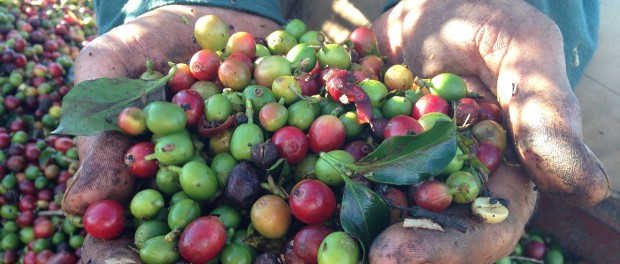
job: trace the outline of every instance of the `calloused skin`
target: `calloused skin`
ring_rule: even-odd
[[[379,39],[381,51],[392,63],[405,62],[417,76],[430,77],[442,72],[451,72],[465,77],[470,91],[484,91],[488,100],[497,100],[502,107],[512,144],[507,152],[514,152],[524,166],[520,167],[502,165],[492,176],[489,186],[492,194],[510,200],[510,216],[501,224],[487,224],[469,220],[470,228],[465,234],[449,229],[444,233],[435,231],[406,229],[397,223],[384,231],[374,242],[369,254],[371,263],[490,263],[510,253],[534,209],[537,195],[534,182],[539,190],[575,205],[586,206],[595,204],[608,196],[611,189],[606,173],[596,158],[583,143],[579,105],[569,85],[566,75],[561,35],[556,25],[537,10],[521,1],[499,0],[483,0],[423,1],[401,1],[373,23],[373,29]],[[137,77],[145,70],[144,61],[150,57],[158,70],[165,71],[167,61],[180,62],[187,60],[200,47],[191,41],[193,27],[186,25],[181,16],[187,17],[191,25],[202,15],[214,13],[233,26],[231,32],[245,31],[261,38],[280,27],[268,19],[225,9],[197,6],[165,6],[145,14],[134,21],[119,27],[96,39],[80,53],[75,66],[76,83],[101,77]],[[116,199],[123,202],[130,200],[135,181],[122,168],[122,156],[131,143],[128,138],[110,131],[96,136],[78,138],[78,148],[82,164],[68,188],[63,204],[65,213],[81,215],[90,203],[103,199]],[[128,239],[103,241],[88,237],[83,249],[84,262],[102,263],[104,259],[98,253],[115,245],[127,245]],[[118,246],[105,258],[139,261],[139,257],[123,246]],[[448,208],[448,213],[470,219],[466,205]],[[513,95],[513,82],[518,87]]]
[[[469,0],[465,1],[403,1],[388,12],[384,13],[372,26],[378,38],[386,40],[380,47],[383,54],[388,56],[392,62],[404,61],[419,75],[431,77],[442,72],[449,72],[465,76],[475,77],[497,97],[507,122],[507,131],[511,134],[519,158],[540,190],[563,201],[580,206],[592,206],[610,195],[611,187],[608,177],[600,163],[583,142],[580,107],[566,76],[562,37],[556,24],[533,7],[522,1],[509,1]]]
[[[147,58],[151,59],[157,71],[167,73],[167,62],[185,62],[201,47],[192,41],[195,21],[203,15],[213,14],[230,23],[232,31],[242,31],[251,32],[258,37],[263,37],[280,27],[274,21],[260,17],[227,9],[199,6],[181,6],[171,5],[162,7],[147,13],[135,20],[118,27],[97,38],[81,51],[75,63],[75,83],[103,77],[123,77],[138,78],[146,69],[145,62]],[[73,182],[68,187],[63,204],[63,208],[67,214],[81,215],[92,202],[103,199],[117,199],[124,202],[130,199],[135,182],[134,177],[129,175],[122,167],[124,152],[130,147],[131,141],[117,132],[107,132],[94,136],[77,138],[78,150],[82,163]],[[189,26],[182,20],[183,15],[189,22]]]
[[[500,224],[472,223],[471,229],[465,234],[452,230],[442,233],[424,230],[405,229],[399,224],[393,225],[376,238],[370,251],[370,263],[490,263],[509,254],[514,247],[535,206],[536,194],[533,187],[555,198],[576,206],[592,206],[610,195],[611,185],[604,168],[584,143],[581,131],[581,110],[567,78],[561,33],[554,22],[525,2],[508,0],[422,1],[402,1],[372,24],[379,40],[386,40],[379,45],[382,53],[394,63],[404,61],[419,75],[429,77],[448,71],[468,78],[468,90],[483,91],[489,97],[495,97],[501,107],[514,150],[523,168],[503,166],[491,178],[489,188],[493,194],[510,200],[510,217]]]

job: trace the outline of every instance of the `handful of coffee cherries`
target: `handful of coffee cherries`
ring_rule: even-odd
[[[358,263],[376,235],[390,224],[404,220],[413,207],[444,227],[454,226],[439,214],[453,204],[470,204],[473,217],[488,223],[499,223],[508,217],[507,200],[492,198],[485,183],[501,163],[506,141],[501,112],[496,104],[482,100],[479,94],[469,92],[463,79],[451,73],[443,73],[428,79],[417,78],[405,64],[387,65],[379,53],[375,33],[361,26],[342,44],[326,43],[320,32],[310,30],[297,18],[264,39],[257,39],[247,32],[230,33],[228,23],[215,16],[204,16],[195,23],[194,37],[201,48],[185,63],[172,63],[168,76],[153,70],[149,64],[141,79],[144,84],[164,83],[171,100],[147,102],[138,107],[132,102],[115,116],[118,129],[135,139],[135,144],[126,151],[125,167],[142,182],[128,206],[107,199],[91,206],[84,215],[84,229],[93,236],[104,239],[115,237],[125,229],[135,228],[135,245],[145,263],[174,263],[182,259],[194,263],[272,263],[282,256],[286,263]],[[134,225],[124,227],[127,208]],[[114,217],[94,217],[102,212],[113,212]],[[104,222],[116,227],[100,232]]]

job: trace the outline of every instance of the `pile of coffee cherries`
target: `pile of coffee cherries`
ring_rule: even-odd
[[[558,244],[556,239],[539,228],[533,227],[526,227],[522,236],[510,255],[496,261],[495,264],[533,264],[537,263],[552,264],[577,263],[584,263],[578,257],[574,256],[569,253],[564,251]]]
[[[79,261],[80,249],[86,233],[79,225],[79,219],[65,218],[59,207],[69,179],[78,167],[78,157],[73,138],[66,136],[49,135],[58,125],[62,98],[72,87],[71,73],[74,59],[79,51],[97,32],[89,1],[81,1],[82,7],[67,2],[63,6],[53,1],[1,1],[0,10],[0,164],[0,263],[46,263],[52,259],[61,263],[75,263]]]

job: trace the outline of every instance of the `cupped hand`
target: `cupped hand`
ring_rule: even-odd
[[[375,241],[370,251],[371,263],[490,263],[510,253],[533,212],[536,198],[536,189],[550,196],[576,206],[591,206],[610,196],[611,186],[607,174],[598,160],[583,142],[579,104],[571,89],[566,73],[561,33],[554,22],[525,2],[504,0],[459,0],[455,1],[403,1],[385,13],[373,24],[382,54],[387,56],[391,63],[405,62],[415,74],[428,78],[443,72],[458,74],[468,79],[468,89],[478,91],[486,89],[486,97],[495,97],[501,106],[507,131],[522,168],[503,165],[494,173],[489,185],[492,195],[510,200],[510,216],[501,224],[470,223],[471,227],[465,234],[449,228],[444,234],[436,231],[407,229],[397,223],[384,231]],[[456,207],[448,210],[457,215],[468,215],[467,209]]]
[[[454,221],[463,221],[467,227],[465,233],[450,227],[445,228],[445,232],[431,230],[408,228],[403,227],[403,223],[397,223],[382,232],[374,241],[370,249],[369,258],[371,263],[379,263],[383,264],[398,263],[414,264],[419,263],[492,263],[496,260],[511,253],[518,242],[526,225],[534,211],[538,195],[534,184],[528,177],[523,167],[517,163],[513,146],[507,145],[504,155],[509,162],[501,164],[497,171],[490,175],[487,187],[492,197],[500,198],[508,200],[509,215],[503,222],[495,224],[481,222],[473,216],[470,209],[471,204],[458,205],[454,203],[445,211],[440,214],[452,216]],[[486,102],[497,103],[492,93],[480,82],[478,78],[464,77],[469,91],[485,94],[481,100]]]
[[[276,23],[268,19],[228,9],[200,6],[188,6],[171,5],[159,8],[144,14],[133,21],[120,26],[97,38],[82,50],[75,63],[75,83],[103,77],[123,77],[138,78],[146,69],[145,63],[148,57],[154,64],[155,70],[166,73],[168,69],[167,62],[185,62],[201,47],[192,41],[195,21],[202,16],[209,14],[217,15],[229,24],[231,34],[240,31],[250,32],[254,37],[264,37],[279,27]],[[73,215],[82,215],[91,203],[105,199],[112,199],[125,203],[132,197],[136,181],[134,176],[128,174],[123,167],[124,155],[132,143],[129,138],[118,132],[106,132],[93,136],[79,136],[77,145],[81,164],[68,187],[61,206],[65,213]],[[115,260],[121,263],[133,263],[140,259],[128,246],[133,239],[121,238],[105,241],[96,239],[89,236],[84,244],[83,255],[90,263],[102,263]],[[108,252],[102,256],[101,252]]]
[[[165,73],[168,69],[167,62],[185,62],[201,47],[192,41],[195,21],[203,15],[212,14],[218,16],[230,24],[231,34],[238,31],[250,32],[256,37],[264,37],[279,27],[276,23],[268,19],[228,9],[200,6],[185,6],[172,5],[159,8],[144,14],[135,20],[120,26],[97,38],[82,50],[75,63],[75,83],[103,77],[123,77],[138,78],[146,69],[145,63],[148,57],[154,64],[155,69]],[[94,136],[78,137],[78,151],[82,163],[65,195],[62,208],[67,214],[82,215],[90,203],[104,199],[113,199],[123,202],[131,198],[135,181],[133,176],[129,175],[123,167],[124,152],[129,148],[131,143],[128,138],[117,132],[106,132]]]
[[[580,107],[567,78],[561,33],[554,22],[524,1],[496,0],[453,1],[403,1],[381,16],[373,25],[382,49],[382,55],[387,55],[391,62],[405,62],[415,73],[424,77],[431,77],[444,71],[477,78],[497,97],[503,112],[507,130],[517,151],[518,156],[538,189],[550,196],[578,206],[592,206],[610,195],[611,185],[605,170],[595,156],[583,142]]]

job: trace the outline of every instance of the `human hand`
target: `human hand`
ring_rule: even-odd
[[[450,72],[464,76],[477,77],[497,98],[503,110],[508,132],[512,137],[519,158],[539,190],[573,205],[582,206],[592,206],[605,198],[611,193],[611,186],[605,171],[599,161],[583,142],[579,104],[569,85],[566,73],[561,34],[555,23],[524,1],[470,1],[403,1],[376,21],[372,27],[378,36],[383,55],[387,55],[392,63],[405,61],[418,75],[431,77],[442,72]]]
[[[413,72],[424,77],[431,77],[443,72],[449,72],[468,77],[468,90],[488,89],[487,95],[495,95],[502,109],[507,130],[524,170],[503,166],[493,176],[490,183],[491,192],[511,201],[509,219],[498,225],[474,224],[469,233],[462,234],[451,231],[440,233],[422,230],[404,230],[395,224],[378,237],[370,252],[371,262],[384,263],[488,263],[508,254],[518,240],[520,233],[533,211],[532,187],[522,175],[529,175],[538,190],[570,204],[578,206],[591,206],[606,198],[611,192],[610,182],[602,165],[583,142],[579,104],[570,87],[566,73],[561,34],[555,23],[524,1],[506,1],[469,0],[465,1],[403,1],[381,16],[373,25],[373,31],[377,33],[382,55],[387,55],[391,63],[404,62],[411,67]]]
[[[167,61],[184,62],[200,49],[199,45],[192,42],[193,32],[195,21],[203,15],[211,14],[216,15],[231,24],[231,34],[238,31],[250,32],[254,37],[264,37],[279,27],[276,23],[268,19],[227,9],[202,6],[185,6],[172,5],[159,8],[144,14],[135,20],[118,27],[97,38],[82,50],[75,63],[75,83],[103,77],[124,77],[137,78],[146,70],[145,63],[147,58],[151,59],[157,71],[167,72]],[[77,144],[81,165],[67,189],[62,206],[65,213],[73,215],[82,215],[91,203],[105,199],[113,199],[124,203],[131,199],[136,182],[134,176],[129,175],[123,167],[125,151],[133,144],[129,138],[117,132],[105,132],[94,136],[78,137]],[[127,250],[123,251],[121,246],[116,247],[112,254],[102,257],[100,249],[115,245],[127,244],[125,239],[117,239],[106,242],[89,237],[84,248],[85,256],[96,257],[92,263],[98,263],[112,257],[139,260],[139,257],[131,255],[132,251]],[[187,18],[189,26],[183,21],[182,16]]]
[[[198,18],[207,14],[214,14],[231,23],[232,31],[247,31],[258,37],[264,37],[279,26],[270,20],[260,17],[227,9],[199,6],[179,6],[173,5],[159,8],[143,15],[134,21],[123,25],[97,38],[82,50],[75,63],[75,83],[103,77],[123,77],[138,78],[146,69],[145,63],[147,58],[151,59],[156,69],[162,71],[167,68],[167,61],[184,62],[200,49],[199,45],[192,42],[193,25]],[[68,188],[63,204],[63,209],[67,214],[81,215],[90,203],[103,199],[115,199],[126,202],[133,189],[134,179],[122,168],[124,153],[132,143],[118,132],[106,132],[98,135],[86,137],[78,137],[78,150],[82,163],[72,183]],[[181,19],[183,15],[190,21],[189,26]]]
[[[492,263],[496,260],[511,253],[520,237],[535,208],[538,196],[534,184],[528,177],[523,167],[502,163],[496,171],[489,176],[488,189],[493,197],[509,200],[509,215],[503,222],[495,224],[481,222],[472,217],[470,211],[470,204],[458,205],[453,204],[441,214],[452,216],[454,220],[464,220],[468,228],[464,233],[452,228],[446,228],[444,232],[430,230],[407,228],[403,227],[403,223],[397,223],[382,232],[374,241],[369,254],[370,263]],[[494,95],[476,78],[464,77],[469,91],[486,94],[482,101],[496,103]],[[513,146],[507,145],[504,155],[514,163],[516,158]]]

